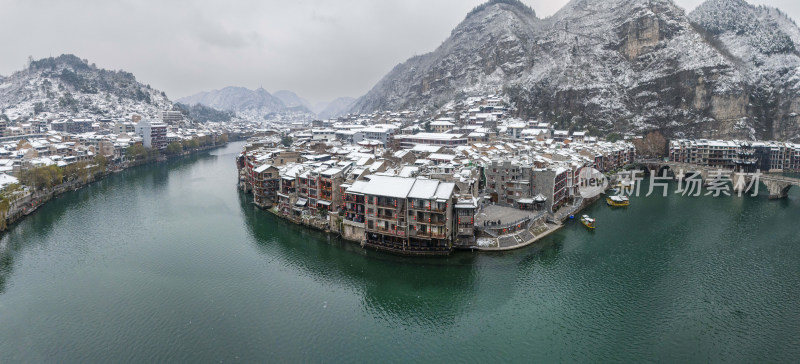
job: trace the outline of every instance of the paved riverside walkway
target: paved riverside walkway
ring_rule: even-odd
[[[530,245],[542,238],[556,231],[564,226],[563,221],[567,219],[569,215],[575,214],[602,197],[601,195],[590,199],[578,198],[570,205],[565,206],[559,211],[550,217],[555,221],[546,223],[543,225],[536,225],[529,230],[525,230],[511,234],[503,235],[493,238],[478,238],[477,245],[469,249],[484,251],[505,251],[517,249]],[[496,214],[509,214],[505,217],[513,219],[519,216],[518,213],[527,214],[531,214],[531,211],[524,211],[491,205],[484,208],[484,211],[491,206],[489,213]],[[511,210],[518,211],[515,215]]]
[[[548,223],[542,226],[536,226],[530,230],[524,230],[516,234],[504,235],[493,239],[481,238],[485,241],[494,241],[494,244],[490,246],[476,246],[470,249],[481,251],[505,251],[517,249],[530,245],[542,238],[560,229],[564,225]]]
[[[534,211],[526,211],[510,207],[495,205],[485,205],[476,215],[475,226],[483,227],[484,222],[496,224],[493,226],[500,226],[516,222],[528,218],[535,218],[536,216],[541,214]],[[488,225],[487,227],[492,227],[492,225]]]

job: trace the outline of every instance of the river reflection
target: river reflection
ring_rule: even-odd
[[[315,280],[352,287],[362,295],[363,309],[377,319],[426,327],[432,330],[444,330],[458,322],[462,316],[470,312],[490,312],[507,304],[520,288],[516,283],[522,280],[531,270],[555,264],[564,236],[549,237],[526,249],[500,253],[454,252],[450,257],[426,258],[397,256],[361,248],[358,244],[294,224],[257,208],[250,203],[252,196],[240,194],[241,208],[248,230],[266,259],[279,260],[281,265],[291,266]]]
[[[249,203],[249,196],[242,196],[241,205],[247,227],[265,258],[272,260],[277,258],[284,265],[290,266],[315,280],[354,288],[360,292],[365,311],[378,318],[438,327],[452,325],[456,319],[470,304],[476,295],[479,266],[476,262],[477,257],[469,254],[456,254],[452,257],[435,259],[399,257],[363,249],[356,244],[321,232],[308,229],[279,218],[266,211],[259,210]],[[504,295],[496,295],[496,303],[501,303]],[[436,316],[435,322],[427,320]]]

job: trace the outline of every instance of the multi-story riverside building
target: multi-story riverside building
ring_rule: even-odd
[[[760,170],[764,172],[771,171],[775,172],[782,171],[800,171],[800,145],[791,143],[755,141],[757,142],[743,141],[697,140],[682,140],[670,140],[668,157],[670,161],[749,172]]]
[[[358,181],[345,190],[345,218],[355,229],[363,221],[364,237],[361,243],[372,248],[407,254],[435,255],[442,254],[449,254],[453,247],[457,229],[454,223],[453,215],[456,190],[455,184],[436,180],[372,175],[368,181]]]
[[[457,221],[456,222],[456,244],[463,246],[473,246],[476,240],[475,233],[475,216],[478,209],[477,200],[472,197],[468,198],[459,198],[454,209]]]
[[[338,211],[342,205],[341,185],[344,179],[344,174],[342,169],[338,168],[330,168],[314,173],[317,177],[318,194],[316,202],[317,209],[328,211]]]
[[[157,149],[165,149],[167,145],[167,140],[166,136],[167,132],[167,124],[146,119],[142,119],[139,123],[136,124],[135,131],[142,139],[143,144],[146,148]]]
[[[632,144],[626,143],[613,143],[603,142],[595,144],[592,150],[595,152],[594,157],[593,168],[603,172],[613,171],[623,167],[628,164],[633,163],[635,158],[635,148]]]
[[[263,208],[270,208],[277,200],[277,193],[279,189],[280,180],[278,170],[277,168],[271,165],[265,164],[253,169],[252,174],[253,185],[252,190],[254,197],[254,203]]]

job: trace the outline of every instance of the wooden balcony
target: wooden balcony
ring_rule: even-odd
[[[396,236],[405,237],[406,235],[405,231],[405,227],[398,227],[396,230],[379,228],[375,229],[377,231],[382,234],[388,235],[392,235]]]
[[[410,205],[409,209],[419,211],[431,212],[440,213],[444,213],[448,210],[444,207],[434,207],[436,206],[431,207],[427,206],[423,207],[419,206],[415,207]]]

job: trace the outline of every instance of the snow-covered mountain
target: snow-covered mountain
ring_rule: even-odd
[[[312,112],[312,105],[305,99],[299,96],[295,93],[291,91],[285,90],[280,90],[273,93],[272,95],[282,101],[285,106],[289,108],[304,107],[310,112]]]
[[[161,110],[169,110],[173,106],[166,94],[140,82],[130,73],[103,69],[73,55],[62,55],[58,57],[31,61],[28,67],[5,78],[0,77],[0,110],[12,120],[29,117],[66,115],[73,116],[123,118],[135,113],[147,117],[158,117]]]
[[[352,111],[359,113],[381,110],[423,109],[433,112],[451,101],[474,95],[502,94],[515,104],[517,116],[536,118],[556,123],[560,128],[574,127],[607,132],[658,129],[677,136],[754,138],[800,140],[800,98],[798,94],[798,27],[775,9],[753,7],[741,0],[709,0],[689,16],[670,0],[573,0],[551,17],[542,20],[528,7],[517,0],[492,0],[474,9],[434,52],[412,58],[397,66],[354,104]]]
[[[235,112],[239,117],[253,119],[303,119],[307,120],[316,118],[325,119],[338,117],[347,114],[355,101],[352,97],[341,97],[328,102],[322,102],[312,105],[304,98],[291,91],[285,90],[280,90],[271,94],[263,88],[252,90],[242,87],[227,87],[220,90],[209,91],[178,99],[177,102],[188,105],[201,104],[218,110],[231,111]]]
[[[314,105],[313,111],[317,114],[318,118],[323,119],[335,118],[347,114],[357,99],[350,97],[340,97],[328,102],[322,102]]]
[[[233,111],[241,118],[255,120],[262,120],[266,119],[277,120],[314,119],[314,114],[303,105],[288,106],[279,98],[262,88],[251,90],[244,87],[226,87],[222,89],[204,92],[178,99],[181,104],[192,105],[199,104],[223,111]],[[298,100],[300,98],[292,93]],[[288,93],[282,93],[285,97]]]
[[[794,22],[775,8],[753,6],[742,0],[708,0],[688,15],[701,28],[706,39],[732,60],[741,73],[748,93],[747,117],[755,129],[757,135],[771,135],[777,138],[797,139],[800,104],[798,93],[800,89],[800,30]]]
[[[393,110],[425,108],[434,109],[470,91],[499,91],[512,79],[520,77],[530,66],[534,57],[531,51],[540,22],[533,10],[517,1],[498,1],[494,0],[472,11],[466,18],[434,52],[414,57],[397,66],[370,91],[354,104],[353,111],[358,113],[379,110]]]
[[[242,87],[226,87],[220,90],[206,91],[189,96],[181,98],[175,101],[188,105],[200,104],[220,110],[232,111],[249,116],[254,116],[259,117],[267,114],[283,112],[288,108],[278,99],[273,96],[263,88],[252,90]]]

